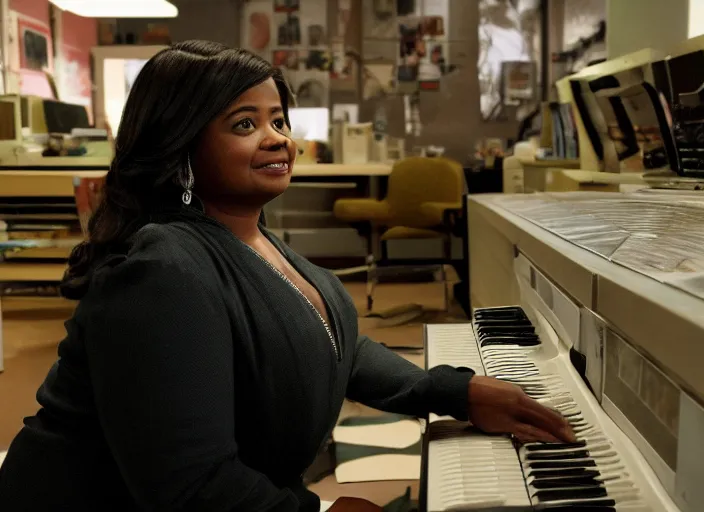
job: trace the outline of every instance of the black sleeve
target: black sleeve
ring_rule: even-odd
[[[355,359],[347,393],[347,398],[384,411],[422,417],[431,412],[440,415],[448,415],[463,421],[468,419],[468,388],[469,382],[474,373],[471,369],[446,366],[439,366],[428,371],[424,370],[383,346],[361,335],[356,344]]]
[[[235,397],[233,386],[233,342],[229,319],[222,300],[202,279],[197,270],[198,263],[187,255],[181,258],[169,253],[179,249],[161,249],[155,253],[147,251],[130,257],[113,268],[101,271],[83,302],[89,304],[81,317],[97,410],[107,441],[127,486],[142,509],[149,510],[245,511],[295,511],[299,509],[298,501],[290,490],[276,488],[267,477],[242,463],[234,437]]]

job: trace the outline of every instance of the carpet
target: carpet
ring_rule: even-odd
[[[422,440],[420,424],[417,419],[405,416],[392,414],[384,414],[376,416],[358,416],[346,418],[340,422],[333,432],[336,462],[335,476],[338,483],[402,480],[414,480],[420,478]]]

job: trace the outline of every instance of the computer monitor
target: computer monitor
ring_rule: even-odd
[[[672,129],[668,113],[669,108],[661,92],[657,89],[651,63],[609,74],[582,77],[571,81],[571,85],[575,104],[580,112],[584,126],[598,159],[602,162],[603,170],[609,172],[621,172],[625,160],[632,159],[632,170],[668,168],[679,173],[679,167]]]
[[[693,51],[666,59],[654,65],[655,81],[669,107],[670,122],[674,136],[676,168],[672,168],[684,177],[704,177],[704,49]]]
[[[328,108],[291,108],[289,111],[289,117],[291,125],[291,135],[293,139],[320,142],[328,142],[329,138],[330,116],[330,112]]]

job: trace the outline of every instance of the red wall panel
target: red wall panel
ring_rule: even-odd
[[[9,9],[17,12],[21,14],[32,18],[43,23],[48,27],[50,19],[49,14],[49,4],[48,0],[9,0]]]

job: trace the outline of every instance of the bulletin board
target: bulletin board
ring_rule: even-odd
[[[282,71],[295,94],[299,107],[329,107],[330,75],[334,70],[327,18],[328,13],[327,0],[252,0],[244,5],[242,21],[243,46],[271,62]]]

